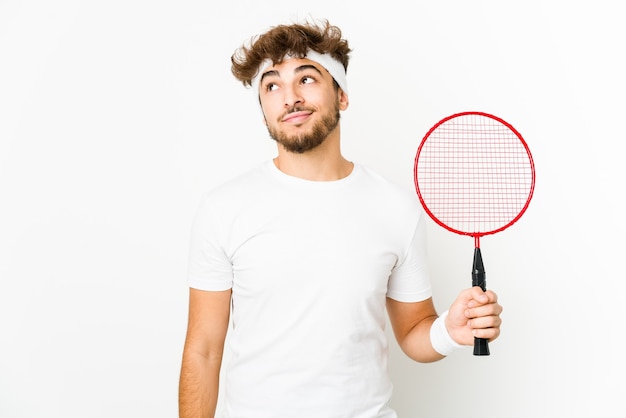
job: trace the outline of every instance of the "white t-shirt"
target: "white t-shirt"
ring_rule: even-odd
[[[389,418],[397,416],[389,407],[392,385],[388,375],[385,306],[386,296],[404,302],[421,301],[431,297],[431,287],[427,272],[423,215],[416,194],[401,189],[364,167],[356,164],[350,176],[337,181],[323,182],[308,181],[286,175],[269,162],[209,192],[201,204],[193,226],[188,280],[191,287],[203,290],[232,290],[232,327],[229,338],[231,355],[223,386],[226,418]]]

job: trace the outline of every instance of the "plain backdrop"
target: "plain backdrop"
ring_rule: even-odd
[[[177,384],[187,311],[186,265],[190,224],[203,192],[275,155],[275,145],[267,136],[255,98],[230,75],[230,55],[252,36],[279,23],[326,18],[342,28],[354,51],[348,74],[351,105],[342,118],[343,150],[347,158],[368,165],[398,184],[413,189],[413,159],[421,138],[436,121],[458,111],[475,110],[496,114],[517,127],[531,148],[537,169],[536,193],[525,216],[508,230],[481,240],[489,287],[497,292],[504,307],[502,337],[491,345],[491,356],[476,358],[465,348],[436,364],[416,364],[405,358],[392,339],[390,367],[395,386],[393,404],[401,417],[488,418],[543,417],[625,417],[624,300],[624,202],[625,28],[620,1],[419,1],[389,0],[382,2],[319,0],[314,2],[231,0],[227,2],[144,0],[79,1],[0,0],[0,416],[4,418],[169,417],[177,416]],[[447,232],[431,222],[428,229],[436,308],[444,310],[460,290],[469,286],[473,240]]]

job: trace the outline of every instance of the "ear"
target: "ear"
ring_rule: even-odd
[[[342,90],[344,89],[339,88],[338,90],[339,108],[342,112],[348,108],[349,104],[349,100],[348,95]]]
[[[260,98],[259,101],[259,107],[262,117],[263,124],[267,127],[267,120],[265,116],[265,112],[263,110],[262,104]]]

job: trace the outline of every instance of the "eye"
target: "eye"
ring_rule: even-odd
[[[301,81],[302,84],[310,84],[315,82],[316,81],[314,77],[307,75],[308,76],[304,76]]]
[[[278,86],[276,83],[270,82],[266,84],[264,89],[265,91],[270,92],[275,90],[279,87]]]

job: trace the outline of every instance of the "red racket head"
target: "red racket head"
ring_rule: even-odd
[[[416,190],[424,209],[437,224],[457,234],[474,236],[477,248],[481,236],[496,233],[509,227],[521,217],[527,208],[533,195],[535,180],[534,164],[529,148],[519,132],[508,123],[497,117],[483,112],[463,112],[446,117],[433,126],[427,133],[420,144],[415,158],[414,175]]]

